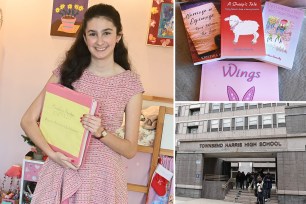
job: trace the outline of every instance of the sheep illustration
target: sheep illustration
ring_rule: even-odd
[[[238,41],[240,35],[254,35],[254,39],[252,41],[253,44],[256,44],[258,39],[259,35],[257,31],[259,27],[259,24],[255,21],[248,20],[242,21],[239,17],[235,15],[232,15],[228,17],[223,20],[228,21],[229,21],[229,24],[235,36],[234,39],[233,43],[236,44]]]

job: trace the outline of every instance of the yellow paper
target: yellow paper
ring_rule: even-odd
[[[66,99],[58,96],[51,93],[47,92],[45,98],[44,107],[42,116],[41,121],[40,128],[44,136],[48,143],[57,147],[65,151],[74,156],[78,157],[79,155],[80,147],[82,143],[83,133],[84,135],[84,129],[80,121],[83,114],[89,113],[89,108],[72,101]]]

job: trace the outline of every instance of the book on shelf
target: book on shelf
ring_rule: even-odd
[[[202,65],[201,83],[200,92],[200,101],[279,101],[278,73],[278,67],[271,64],[260,62],[229,61],[218,61]]]
[[[264,61],[274,64],[287,69],[292,69],[293,64],[300,33],[303,19],[304,19],[304,14],[303,10],[298,9],[285,6],[269,2],[266,2],[264,7],[263,14],[264,31],[266,47],[266,56],[258,59]]]
[[[186,2],[180,4],[180,8],[186,32],[189,48],[194,65],[220,60],[220,53],[221,55],[220,46],[220,3],[215,3],[207,1],[197,1],[193,2]]]
[[[221,58],[245,58],[264,57],[266,53],[265,51],[264,32],[262,18],[262,13],[261,0],[231,1],[233,0],[222,0],[221,3]]]
[[[84,129],[79,119],[85,114],[94,114],[97,107],[97,101],[90,96],[73,90],[59,84],[51,83],[46,84],[46,91],[40,122],[40,128],[43,135],[50,146],[53,150],[62,153],[73,160],[72,162],[76,167],[80,166],[91,137],[89,131]]]

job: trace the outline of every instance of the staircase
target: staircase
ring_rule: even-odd
[[[257,200],[257,199],[254,194],[254,191],[252,190],[248,191],[248,190],[235,189],[231,189],[226,195],[224,201],[236,203],[247,204],[255,204]],[[275,189],[273,189],[272,188],[270,201],[269,201],[264,204],[278,204],[278,201],[277,196],[275,192]]]

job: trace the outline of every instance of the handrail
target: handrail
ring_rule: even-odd
[[[222,185],[223,190],[224,189],[228,189],[230,183],[235,183],[235,178],[230,178],[226,183]]]
[[[248,188],[249,193],[252,189],[252,185],[254,184],[255,180],[256,179],[253,179]],[[254,188],[254,187],[253,186],[253,188]]]
[[[209,181],[225,181],[229,178],[228,177],[227,175],[221,175],[209,174],[205,174],[204,180]]]

